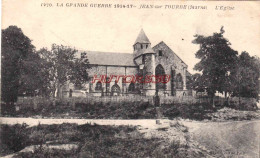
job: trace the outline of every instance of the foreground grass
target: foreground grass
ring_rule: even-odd
[[[1,148],[0,152],[1,156],[17,152],[28,146],[40,145],[33,150],[35,151],[24,152],[20,152],[13,157],[33,157],[37,158],[54,157],[69,157],[73,158],[80,157],[122,157],[184,157],[186,149],[190,147],[186,146],[181,146],[179,143],[173,142],[169,144],[165,143],[163,139],[155,138],[145,138],[135,127],[125,126],[105,126],[85,124],[85,125],[68,124],[52,125],[40,125],[32,127],[29,127],[25,124],[21,125],[15,124],[17,125],[1,125],[1,140],[0,144]],[[68,149],[59,149],[43,148],[46,144],[50,145],[69,144],[76,144],[78,148]],[[202,155],[196,155],[199,157]]]

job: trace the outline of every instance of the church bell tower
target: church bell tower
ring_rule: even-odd
[[[133,46],[134,50],[133,56],[134,54],[134,59],[135,63],[139,66],[139,73],[140,73],[145,77],[153,75],[155,76],[155,53],[151,47],[151,44],[148,38],[144,32],[142,28]],[[156,91],[156,83],[149,82],[151,83],[143,83],[143,89],[144,95],[149,96],[154,96]],[[155,80],[154,76],[152,79]]]

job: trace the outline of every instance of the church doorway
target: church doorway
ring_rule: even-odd
[[[112,87],[111,90],[111,96],[119,96],[121,91],[120,88],[116,82]]]
[[[162,65],[161,64],[157,65],[157,66],[155,70],[155,73],[156,77],[165,76],[165,71]],[[159,90],[165,90],[166,88],[166,83],[158,82],[156,82],[156,88],[157,92]],[[165,80],[165,77],[164,78]]]

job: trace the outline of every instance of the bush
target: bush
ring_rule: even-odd
[[[206,115],[215,111],[217,110],[215,109],[213,109],[210,105],[203,103],[205,104],[194,103],[196,104],[189,104],[191,105],[185,104],[176,104],[172,105],[168,104],[166,105],[162,105],[163,114],[164,116],[169,118],[170,119],[175,119],[173,118],[180,117],[186,119],[190,119],[199,120],[208,119],[210,118]]]
[[[1,111],[0,109],[1,113],[1,116],[5,115],[9,115],[14,116],[15,114],[15,106],[16,105],[12,104],[1,103]]]
[[[256,103],[248,102],[243,102],[239,105],[231,105],[231,108],[233,108],[237,110],[253,111],[256,111],[258,108]]]
[[[11,152],[15,152],[19,151],[24,148],[28,145],[28,134],[26,130],[27,127],[29,127],[25,124],[20,125],[18,124],[10,126],[11,125],[7,125],[1,124],[3,125],[0,125],[1,128],[0,133],[1,131],[0,143],[1,151],[1,155],[4,154],[10,153]]]

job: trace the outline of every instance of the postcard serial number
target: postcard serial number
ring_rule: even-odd
[[[41,3],[41,7],[56,7],[54,6],[59,7],[81,7],[98,8],[135,8],[136,6],[132,4],[107,4],[91,3],[58,3],[54,4],[50,3]]]

